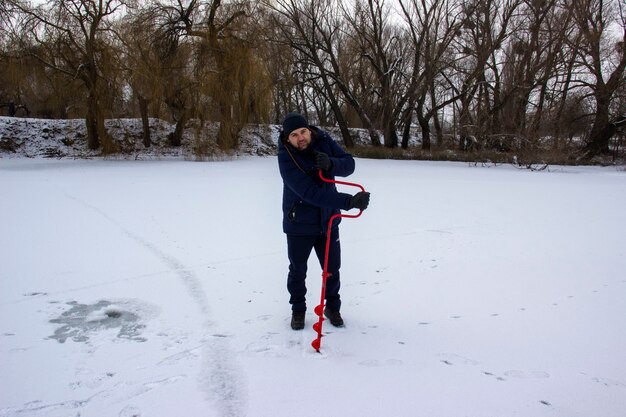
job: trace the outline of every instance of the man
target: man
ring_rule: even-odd
[[[332,179],[336,176],[344,177],[354,173],[355,162],[352,156],[344,151],[325,131],[310,125],[302,115],[297,113],[289,113],[284,118],[278,144],[278,163],[283,182],[283,230],[287,235],[289,270],[287,283],[292,311],[291,329],[296,330],[303,330],[305,322],[306,302],[305,296],[307,291],[305,283],[308,259],[313,248],[323,268],[328,224],[331,216],[342,210],[357,208],[363,210],[368,207],[370,196],[368,192],[360,192],[354,195],[338,192],[334,184],[323,182],[319,177],[318,170],[322,170],[325,178]],[[328,264],[328,273],[326,291],[326,306],[324,313],[333,326],[340,327],[345,325],[340,313],[341,303],[339,292],[340,286],[340,246],[338,225],[340,218],[332,224]]]

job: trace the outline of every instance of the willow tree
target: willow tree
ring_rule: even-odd
[[[87,141],[89,149],[97,149],[104,144],[104,152],[112,151],[112,141],[104,126],[104,119],[111,101],[109,96],[111,89],[107,79],[107,72],[111,67],[113,55],[111,51],[111,38],[114,34],[113,27],[115,21],[120,15],[121,8],[132,7],[132,0],[60,0],[31,7],[23,3],[10,0],[14,5],[25,18],[22,36],[22,42],[35,44],[37,48],[25,48],[33,56],[46,66],[65,75],[70,79],[77,79],[81,81],[86,91],[86,115]]]
[[[200,41],[200,51],[196,57],[195,77],[200,81],[199,91],[205,94],[208,99],[206,113],[216,116],[220,124],[217,139],[218,146],[223,149],[236,149],[239,145],[239,133],[246,123],[269,123],[272,104],[272,92],[271,77],[265,61],[261,59],[263,46],[259,43],[261,28],[256,21],[260,11],[253,11],[247,7],[233,7],[225,14],[230,17],[220,23],[214,21],[209,32],[189,32]],[[199,97],[201,103],[206,101]],[[223,33],[216,37],[215,33]]]
[[[164,56],[168,55],[162,48],[169,49],[158,35],[157,24],[153,9],[146,8],[128,16],[121,28],[121,36],[124,47],[124,54],[123,65],[127,81],[132,90],[133,98],[137,101],[143,129],[143,143],[145,147],[150,147],[152,143],[149,118],[151,114],[158,116],[158,111],[164,98],[165,83],[164,78]]]
[[[158,5],[162,10],[167,13],[170,27],[188,38],[193,39],[195,47],[193,70],[193,78],[197,84],[193,91],[197,111],[205,111],[210,116],[215,116],[220,125],[217,137],[217,145],[223,149],[234,149],[238,147],[238,136],[243,125],[251,120],[251,115],[259,115],[263,96],[268,94],[262,87],[262,81],[255,86],[255,82],[267,78],[261,62],[254,57],[255,40],[249,37],[250,27],[254,25],[254,4],[249,2],[232,2],[191,0],[188,4],[180,1]]]

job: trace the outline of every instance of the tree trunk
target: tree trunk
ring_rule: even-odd
[[[430,130],[429,119],[419,114],[419,111],[417,115],[418,120],[422,133],[422,150],[426,151],[430,151],[431,147],[431,135]]]
[[[151,134],[150,130],[148,110],[149,100],[141,96],[138,96],[138,100],[143,129],[143,143],[146,148],[149,148],[151,145]]]
[[[236,149],[239,143],[238,136],[240,129],[233,116],[234,108],[231,100],[224,97],[224,92],[220,93],[222,97],[220,107],[220,119],[219,121],[220,125],[217,138],[217,143],[221,150],[229,150]]]
[[[176,122],[176,126],[174,131],[168,135],[168,140],[170,145],[175,147],[179,147],[182,143],[182,139],[186,123],[188,118],[187,111],[183,109],[181,112],[180,117]]]
[[[87,137],[87,145],[90,150],[97,150],[100,146],[100,141],[98,131],[97,100],[93,92],[90,92],[88,98],[86,119]]]
[[[219,40],[217,34],[216,29],[214,26],[210,32],[208,44],[214,53],[212,55],[215,60],[217,70],[221,77],[221,83],[216,87],[214,99],[217,101],[219,112],[219,128],[217,136],[217,144],[221,150],[234,150],[238,148],[239,144],[239,136],[242,126],[242,113],[235,95],[238,88],[238,76],[235,64],[229,55],[228,46]]]
[[[368,131],[372,145],[376,147],[381,146],[380,137],[378,131],[374,128],[372,123],[369,117],[364,110],[358,101],[354,98],[352,94],[346,86],[342,83],[338,83],[339,88],[343,92],[347,102],[353,108],[360,120],[363,125]]]
[[[358,108],[353,106],[357,113],[363,125],[368,131],[368,132],[372,146],[377,147],[381,146],[380,136],[377,130],[373,126],[370,119],[360,106]]]
[[[381,144],[380,137],[378,131],[374,128],[370,119],[360,105],[351,103],[352,108],[355,110],[360,120],[363,125],[368,131],[368,132],[372,146],[378,147],[382,145]]]
[[[332,109],[342,136],[343,141],[346,147],[350,148],[354,147],[354,142],[347,127],[347,123],[342,113],[338,103],[334,96],[331,96],[330,103]],[[326,79],[324,79],[324,83],[327,83]],[[327,86],[330,88],[330,85]]]
[[[571,59],[569,63],[568,68],[566,72],[566,78],[561,90],[561,98],[557,108],[556,118],[556,122],[554,128],[554,135],[555,139],[554,144],[554,149],[556,150],[560,149],[560,145],[563,139],[563,131],[565,126],[564,119],[564,110],[568,100],[569,96],[568,94],[573,73],[572,69],[574,65],[575,60]]]
[[[547,91],[547,82],[543,81],[541,87],[537,108],[533,117],[531,125],[529,132],[529,136],[533,138],[541,136],[540,130],[541,126],[541,122],[543,118],[543,112],[545,104],[546,97]]]
[[[105,126],[105,118],[98,106],[97,112],[96,127],[97,127],[98,135],[102,149],[104,155],[111,154],[119,151],[120,149],[118,145],[114,142],[112,137],[107,133]]]
[[[610,153],[609,148],[609,141],[614,131],[609,119],[609,109],[610,99],[603,94],[598,92],[596,95],[596,109],[595,118],[589,137],[586,147],[586,150],[592,155],[603,154],[605,155]]]
[[[334,114],[341,132],[342,137],[345,145],[348,148],[354,147],[354,142],[349,132],[347,127],[347,123],[341,111],[337,98],[333,92],[333,89],[327,75],[324,73],[322,73],[321,77],[327,97],[329,101],[332,110]],[[319,68],[323,67],[320,60],[315,60],[319,64]]]
[[[467,98],[463,96],[460,103],[459,119],[459,150],[464,151],[468,151],[474,146],[475,138],[470,130],[470,126],[472,126],[472,119]]]
[[[436,139],[436,143],[437,147],[441,148],[443,145],[443,133],[442,126],[439,119],[435,113],[434,119],[433,117]]]
[[[439,147],[443,146],[443,136],[442,127],[438,115],[437,105],[435,97],[435,87],[434,82],[432,82],[430,91],[431,103],[431,112],[428,114],[432,114],[436,136],[436,145]]]
[[[383,118],[382,122],[383,124],[384,142],[384,146],[390,148],[394,148],[398,146],[398,138],[397,133],[395,127],[395,121],[391,114],[392,114],[391,107],[389,103],[385,103],[383,109]]]
[[[403,124],[403,129],[401,145],[402,149],[407,149],[409,143],[410,137],[411,119],[411,115],[413,111],[413,107],[414,103],[410,102],[408,107],[404,111],[402,118]]]
[[[421,95],[418,99],[416,105],[416,115],[418,123],[420,126],[422,134],[422,150],[429,151],[431,147],[431,140],[430,133],[429,118],[424,115],[424,108],[426,97],[425,95]]]
[[[104,116],[100,108],[97,97],[95,93],[90,92],[88,98],[88,107],[86,119],[87,135],[88,133],[87,143],[89,149],[94,150],[101,148],[104,154],[108,154],[118,151],[112,139],[106,130],[104,122],[105,122]]]
[[[342,114],[338,119],[337,121],[341,132],[344,143],[347,148],[351,148],[354,147],[354,141],[348,129],[347,124]]]
[[[389,121],[385,124],[384,131],[384,135],[385,147],[392,148],[396,148],[398,145],[398,138],[396,130],[393,121]]]
[[[514,110],[513,125],[511,126],[509,131],[514,132],[521,139],[521,148],[524,150],[532,150],[533,146],[532,138],[528,137],[526,126],[526,107],[528,103],[529,93],[526,92],[525,89],[521,89],[514,97]]]

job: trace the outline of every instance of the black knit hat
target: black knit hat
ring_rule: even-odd
[[[290,133],[297,129],[304,127],[308,128],[309,126],[307,121],[305,117],[300,114],[296,112],[289,112],[283,120],[282,125],[285,140],[289,137]]]

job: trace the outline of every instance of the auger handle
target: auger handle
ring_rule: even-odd
[[[322,334],[324,307],[325,302],[326,282],[329,275],[327,270],[328,266],[328,259],[331,235],[332,225],[333,221],[337,218],[345,217],[346,218],[357,218],[364,212],[361,209],[358,214],[336,214],[331,217],[328,224],[325,251],[324,264],[322,278],[321,296],[320,303],[314,310],[315,314],[318,315],[318,321],[313,324],[313,328],[317,334],[317,338],[312,341],[311,346],[318,352],[320,352]],[[355,183],[335,180],[331,180],[324,177],[321,168],[319,171],[319,176],[324,182],[337,184],[358,187],[363,193],[365,189],[362,185]]]

